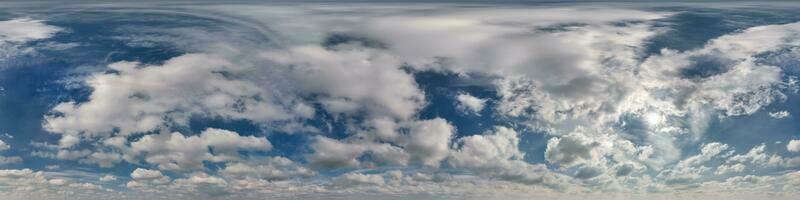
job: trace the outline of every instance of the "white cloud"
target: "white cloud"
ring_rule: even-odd
[[[280,92],[267,87],[253,77],[247,78],[253,69],[241,63],[234,63],[219,56],[204,54],[188,54],[168,60],[162,66],[148,66],[133,62],[116,62],[108,67],[117,73],[95,73],[85,81],[93,90],[88,102],[67,102],[56,105],[53,109],[59,115],[46,115],[44,126],[50,132],[65,134],[61,147],[68,147],[78,143],[75,139],[80,135],[87,137],[106,136],[117,134],[125,136],[135,133],[149,132],[171,124],[187,125],[188,118],[194,115],[235,119],[246,119],[259,123],[305,117],[309,115],[308,106],[290,99],[277,99],[273,96]],[[241,79],[225,78],[228,76],[246,77]]]
[[[368,117],[380,117],[384,116],[402,119],[406,119],[410,117],[420,109],[424,100],[424,96],[417,86],[412,76],[400,69],[402,63],[391,55],[364,48],[330,50],[317,46],[296,46],[283,51],[268,51],[263,54],[265,58],[283,65],[290,66],[289,74],[307,92],[321,95],[318,100],[330,113],[351,115],[361,110],[367,111]]]
[[[786,118],[791,116],[791,114],[789,112],[784,110],[785,111],[769,112],[769,116],[776,119],[781,119]]]
[[[164,175],[158,170],[152,170],[137,168],[130,174],[132,180],[126,183],[126,187],[137,190],[146,191],[159,191],[157,190],[153,190],[162,187],[162,188],[171,182],[170,178]]]
[[[788,151],[793,152],[800,152],[800,140],[790,140],[787,145],[786,147]]]
[[[36,53],[35,48],[27,47],[22,46],[27,42],[44,39],[51,37],[56,33],[62,31],[61,28],[45,24],[43,20],[36,20],[28,18],[17,18],[4,21],[0,21],[0,64],[17,56]]]
[[[102,177],[99,180],[104,182],[113,181],[117,180],[117,177],[112,175],[106,175]]]
[[[472,96],[468,94],[460,94],[455,97],[458,102],[457,106],[462,110],[468,113],[480,113],[484,108],[487,101],[486,99],[482,99]]]
[[[149,163],[158,165],[159,169],[166,170],[185,170],[203,168],[203,161],[220,162],[241,160],[238,150],[251,151],[263,151],[270,150],[272,147],[267,138],[251,136],[241,136],[237,133],[220,129],[208,128],[202,132],[199,136],[186,136],[177,132],[152,135],[146,135],[138,140],[130,144],[130,149],[134,155],[140,155],[144,156],[144,160]]]
[[[360,145],[352,145],[328,138],[320,136],[319,135],[309,147],[315,152],[307,156],[306,158],[312,166],[324,168],[333,168],[356,167],[361,164],[357,159],[366,149]]]
[[[35,20],[27,18],[18,18],[14,19],[5,21],[0,21],[0,44],[3,42],[23,42],[33,40],[43,39],[51,37],[55,33],[61,31],[61,29],[57,27],[44,24],[42,20]]]
[[[753,114],[769,104],[786,98],[779,88],[793,84],[782,79],[782,69],[756,62],[753,56],[792,45],[799,29],[797,24],[756,27],[720,37],[699,48],[680,52],[668,50],[645,59],[641,53],[648,39],[662,30],[642,21],[667,17],[667,13],[619,9],[573,8],[560,9],[544,8],[506,9],[381,7],[380,13],[363,7],[233,7],[237,14],[248,15],[281,11],[273,16],[235,22],[251,25],[258,31],[280,40],[290,38],[277,49],[236,49],[234,55],[216,52],[183,55],[154,66],[125,61],[110,65],[110,72],[94,73],[85,81],[93,92],[86,102],[69,101],[57,105],[45,119],[45,129],[62,135],[59,152],[33,152],[37,155],[108,167],[124,161],[137,164],[151,164],[161,170],[178,170],[174,181],[157,170],[135,169],[126,187],[164,197],[187,198],[230,195],[234,198],[255,194],[257,198],[303,194],[322,195],[372,194],[382,198],[387,194],[477,194],[500,195],[552,198],[553,192],[534,184],[563,185],[564,195],[577,194],[599,188],[603,191],[703,191],[672,183],[695,179],[697,188],[745,186],[771,181],[769,177],[732,177],[722,182],[698,180],[700,174],[712,173],[713,161],[724,162],[715,173],[722,174],[742,172],[756,165],[787,166],[800,161],[766,154],[763,145],[743,155],[731,156],[730,146],[719,143],[705,143],[698,154],[682,158],[681,148],[696,145],[715,114],[724,117]],[[441,70],[467,75],[475,73],[492,77],[499,96],[495,113],[515,119],[549,135],[544,157],[548,165],[525,162],[518,132],[501,126],[483,134],[454,139],[457,129],[443,118],[421,120],[419,111],[428,103],[410,70]],[[240,155],[239,151],[269,151],[273,145],[264,137],[246,136],[227,130],[207,129],[199,135],[166,131],[177,126],[186,126],[190,117],[246,120],[263,127],[284,130],[312,130],[301,123],[319,112],[326,112],[336,121],[345,123],[344,137],[328,138],[330,130],[316,130],[305,158],[310,167],[345,172],[339,177],[327,177],[285,157],[252,157]],[[332,32],[351,33],[386,44],[381,47],[363,47],[353,43],[324,47],[311,44],[322,38],[298,38]],[[696,67],[696,56],[731,60],[723,71],[703,77],[686,77],[685,70]],[[463,94],[456,97],[461,108],[476,113],[485,109],[487,100]],[[449,174],[437,171],[442,161],[469,174]],[[70,185],[66,179],[50,179],[54,186]],[[224,167],[216,171],[203,167],[209,161]],[[88,150],[69,149],[84,144],[101,148]],[[384,167],[404,169],[382,173],[372,173]],[[277,36],[262,28],[266,26],[279,28]],[[228,6],[212,6],[203,9],[223,9]],[[642,132],[627,133],[631,128]]]
[[[697,155],[691,156],[679,162],[670,168],[662,171],[657,176],[664,179],[668,182],[673,184],[678,183],[685,183],[696,179],[700,177],[704,174],[710,172],[710,167],[707,167],[707,162],[714,160],[712,159],[724,158],[731,155],[734,151],[728,151],[730,147],[726,144],[718,143],[712,143],[704,144]],[[715,173],[721,173],[721,171],[732,170],[738,170],[738,166],[722,169],[720,169]]]
[[[382,176],[374,174],[349,173],[348,173],[347,173],[338,177],[333,181],[334,187],[355,187],[363,185],[375,185],[380,186],[385,184],[384,178]]]
[[[395,165],[404,166],[410,163],[415,163],[432,167],[438,167],[441,161],[447,157],[449,152],[449,145],[451,138],[455,132],[455,128],[450,123],[443,119],[439,118],[433,118],[435,119],[414,121],[402,125],[402,127],[407,129],[407,133],[400,136],[395,140],[399,145],[395,145],[367,140],[357,137],[353,137],[340,140],[336,140],[325,137],[318,136],[310,146],[314,152],[306,156],[306,159],[314,166],[322,168],[354,168],[364,164],[357,159],[364,154],[370,154],[372,158],[370,165],[374,164],[383,165]]]
[[[488,132],[482,135],[476,135],[460,138],[455,145],[455,148],[448,159],[448,163],[455,168],[462,168],[469,169],[475,173],[490,178],[494,177],[505,180],[519,182],[529,184],[536,184],[544,182],[546,177],[550,173],[546,166],[539,164],[530,164],[523,160],[525,155],[518,147],[520,142],[517,131],[504,127],[495,127],[494,132]]]
[[[304,167],[299,164],[284,157],[267,157],[258,159],[254,158],[247,162],[228,163],[224,168],[220,170],[220,173],[230,177],[234,177],[238,179],[245,177],[249,177],[267,180],[280,180],[313,176],[317,174],[315,171]]]
[[[41,171],[36,171],[26,168],[24,169],[4,169],[0,170],[0,187],[4,188],[0,193],[11,199],[24,199],[25,196],[36,199],[43,199],[54,198],[62,192],[69,192],[85,198],[91,194],[96,194],[106,190],[101,186],[86,182],[79,182],[72,178],[56,176],[52,174]]]
[[[435,118],[435,119],[420,121],[411,124],[408,137],[408,141],[405,145],[405,149],[411,156],[412,160],[418,161],[424,165],[429,166],[438,167],[440,162],[447,157],[449,150],[449,143],[455,131],[455,128],[445,120],[440,118]]]

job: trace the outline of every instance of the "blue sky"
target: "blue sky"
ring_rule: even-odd
[[[797,122],[800,45],[800,18],[794,13],[798,5],[791,3],[688,3],[680,4],[590,3],[462,4],[450,3],[220,3],[154,3],[14,4],[0,5],[0,187],[0,194],[13,199],[320,199],[503,199],[536,198],[578,199],[590,194],[600,199],[791,199],[800,193],[800,127]]]

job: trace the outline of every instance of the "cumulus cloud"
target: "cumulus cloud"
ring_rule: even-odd
[[[474,135],[458,139],[452,152],[448,159],[448,163],[455,168],[464,168],[486,177],[495,177],[505,180],[519,182],[529,184],[535,184],[545,182],[546,177],[551,175],[547,167],[541,164],[530,164],[523,160],[525,155],[519,148],[519,134],[512,129],[504,127],[495,127],[494,131],[486,133],[482,135]]]
[[[482,99],[472,96],[468,94],[460,94],[456,96],[457,104],[458,108],[468,113],[480,113],[484,108],[487,101],[486,99]]]
[[[171,182],[170,178],[164,175],[158,170],[151,170],[147,169],[137,168],[129,176],[133,179],[126,183],[126,187],[137,190],[148,191],[148,190],[152,191],[156,189],[164,187]]]
[[[800,140],[790,140],[787,145],[786,147],[788,151],[793,152],[800,152]]]
[[[273,96],[277,92],[264,87],[254,80],[232,79],[227,77],[245,76],[247,68],[236,65],[222,57],[205,54],[188,54],[168,60],[162,66],[149,66],[134,62],[120,62],[109,65],[111,73],[97,73],[87,79],[86,84],[93,89],[88,102],[66,102],[56,105],[52,111],[56,114],[46,116],[44,126],[48,131],[63,134],[61,145],[67,147],[78,144],[81,137],[91,137],[117,135],[127,136],[133,133],[141,133],[154,131],[172,124],[186,125],[190,117],[197,115],[201,116],[251,120],[258,123],[308,117],[313,110],[303,103],[294,103],[292,99],[277,99]]]
[[[411,125],[409,132],[409,138],[407,144],[405,145],[406,149],[410,154],[412,159],[428,166],[438,167],[440,162],[447,157],[449,149],[449,143],[455,131],[455,128],[445,120],[440,118],[436,118],[431,120],[418,121]]]
[[[144,160],[149,163],[158,165],[159,168],[165,170],[183,170],[203,168],[203,161],[219,162],[240,160],[238,151],[264,151],[272,149],[271,143],[266,138],[251,136],[241,136],[237,133],[220,129],[208,128],[202,132],[199,136],[186,136],[178,132],[168,133],[163,133],[155,135],[147,135],[136,141],[130,144],[130,150],[136,155],[140,155],[144,156]]]

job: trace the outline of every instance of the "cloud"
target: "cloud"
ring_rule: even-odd
[[[414,122],[409,130],[408,141],[405,145],[405,149],[411,156],[412,160],[415,160],[427,166],[438,167],[440,162],[447,157],[449,150],[449,143],[455,131],[455,128],[445,120],[440,118],[436,118],[434,119]]]
[[[117,179],[117,177],[112,175],[106,175],[102,177],[98,180],[105,182],[112,181],[116,181]]]
[[[777,119],[781,119],[786,118],[791,116],[791,114],[787,111],[783,110],[785,111],[771,112],[768,113],[770,117]]]
[[[18,163],[22,162],[22,158],[18,156],[4,156],[0,155],[0,165],[4,165],[9,164]],[[5,143],[4,141],[0,140],[0,152],[6,151],[12,148],[11,147],[11,146]]]
[[[63,31],[63,29],[58,27],[45,24],[43,20],[36,20],[29,18],[16,18],[11,20],[0,21],[0,63],[4,63],[12,59],[17,56],[24,55],[29,55],[36,52],[36,48],[25,47],[24,44],[31,41],[46,39],[52,37],[55,33]]]
[[[523,160],[525,154],[519,150],[519,134],[512,129],[504,127],[495,127],[494,131],[485,133],[482,135],[476,135],[465,137],[458,139],[452,152],[448,159],[448,163],[455,168],[462,168],[471,170],[474,173],[487,177],[529,184],[537,184],[545,182],[550,173],[546,166],[539,164],[530,164]]]
[[[220,129],[208,128],[202,132],[199,136],[186,136],[177,132],[169,133],[165,132],[160,134],[152,135],[146,135],[134,142],[130,144],[131,153],[135,155],[142,155],[145,161],[149,163],[158,165],[159,169],[166,170],[185,170],[203,168],[203,161],[218,162],[235,161],[241,159],[238,151],[266,151],[272,148],[271,144],[266,138],[251,136],[241,136],[237,133]]]
[[[281,180],[306,177],[317,175],[316,172],[284,157],[267,157],[263,158],[253,158],[246,162],[228,163],[224,168],[220,170],[220,173],[228,177],[234,177],[238,179],[245,177],[249,177],[267,180]]]
[[[486,99],[482,99],[472,96],[468,94],[460,94],[456,96],[457,103],[458,108],[465,112],[470,113],[474,113],[479,114],[484,108],[487,101]]]
[[[368,117],[390,117],[400,119],[406,119],[410,117],[420,109],[425,99],[411,75],[400,69],[402,63],[393,56],[366,48],[328,50],[318,46],[295,46],[283,51],[268,51],[263,53],[263,57],[282,65],[291,66],[289,73],[305,92],[322,95],[317,99],[330,113],[351,115],[361,110],[365,110]]]
[[[137,168],[129,176],[133,179],[126,183],[126,187],[131,189],[143,191],[160,191],[156,189],[164,187],[171,182],[170,178],[164,175],[158,170],[152,170]]]
[[[1,139],[0,141],[0,151],[5,151],[11,148],[10,145],[9,145],[3,141]]]
[[[0,192],[12,199],[24,199],[25,196],[37,199],[45,199],[58,197],[60,192],[70,192],[82,198],[91,198],[92,195],[106,191],[104,187],[88,182],[80,182],[73,179],[75,178],[60,177],[41,171],[36,171],[26,168],[22,169],[4,169],[0,170],[0,185],[5,189]]]
[[[380,186],[386,183],[385,182],[382,176],[373,174],[349,173],[347,173],[336,178],[333,182],[333,187],[355,187],[363,185],[373,185]]]
[[[486,8],[441,6],[325,6],[289,6],[279,7],[211,5],[186,7],[181,13],[243,25],[276,43],[259,47],[261,43],[238,39],[239,29],[211,33],[199,29],[191,37],[207,37],[216,43],[193,42],[208,49],[195,49],[161,63],[116,62],[105,71],[90,73],[84,83],[91,94],[85,99],[61,99],[44,118],[43,128],[61,136],[58,146],[37,144],[33,156],[75,161],[104,168],[127,162],[138,167],[124,185],[139,198],[149,197],[191,199],[331,198],[363,195],[386,199],[401,194],[502,199],[572,197],[583,198],[587,192],[599,199],[669,194],[669,190],[689,195],[717,195],[761,185],[788,190],[798,188],[791,167],[800,165],[800,159],[767,154],[765,145],[757,146],[744,154],[734,155],[732,146],[701,140],[713,120],[755,114],[770,104],[787,99],[784,89],[794,87],[783,68],[758,61],[757,56],[797,44],[797,23],[753,27],[721,36],[695,49],[680,51],[665,49],[651,56],[643,53],[650,39],[666,29],[662,21],[672,13],[625,9],[597,8]],[[462,93],[454,98],[460,110],[475,113],[490,111],[504,125],[474,136],[456,129],[457,122],[420,113],[431,104],[415,72],[453,72],[462,78],[474,75],[490,77],[485,86],[498,94],[490,100]],[[270,141],[260,135],[245,136],[230,130],[191,126],[191,119],[246,121],[269,133],[305,134],[309,145],[297,147],[299,153],[269,152],[282,141]],[[522,132],[542,132],[546,147],[523,146]],[[49,187],[94,187],[59,177],[39,180]],[[776,169],[788,171],[762,171],[773,176],[742,175],[749,170]],[[104,176],[96,179],[114,186],[116,179]],[[787,111],[769,113],[774,118],[789,117]],[[771,189],[760,187],[749,190],[764,194]],[[34,171],[17,172],[37,179]],[[543,155],[544,163],[532,162]]]
[[[19,18],[5,21],[0,21],[0,42],[23,42],[33,40],[43,39],[51,37],[55,33],[61,31],[62,29],[57,27],[44,24],[42,20],[35,20],[28,18]]]
[[[786,147],[788,151],[793,152],[800,152],[800,140],[790,140],[787,145]]]
[[[131,134],[149,132],[173,125],[187,125],[189,118],[193,116],[220,117],[230,119],[246,119],[257,123],[261,123],[307,117],[312,110],[308,106],[290,99],[275,99],[276,91],[268,89],[256,80],[226,78],[246,76],[249,67],[241,66],[227,60],[223,57],[205,54],[188,54],[168,60],[162,66],[149,66],[134,62],[117,62],[108,66],[113,73],[95,73],[85,81],[93,90],[88,102],[66,102],[56,105],[52,110],[55,114],[46,116],[44,126],[48,131],[63,134],[62,147],[67,147],[77,144],[78,135],[86,138],[116,135],[127,136]]]
[[[595,147],[599,145],[590,141],[581,141],[581,137],[566,137],[564,138],[553,138],[548,141],[548,147],[545,153],[545,157],[549,162],[569,166],[582,161],[592,159],[591,151]]]

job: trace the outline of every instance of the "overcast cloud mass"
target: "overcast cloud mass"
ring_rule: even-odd
[[[760,199],[796,199],[800,194],[800,69],[800,3],[778,3],[496,3],[260,3],[45,3],[0,3],[0,197],[11,200],[46,199],[175,199],[182,200],[241,199]]]

